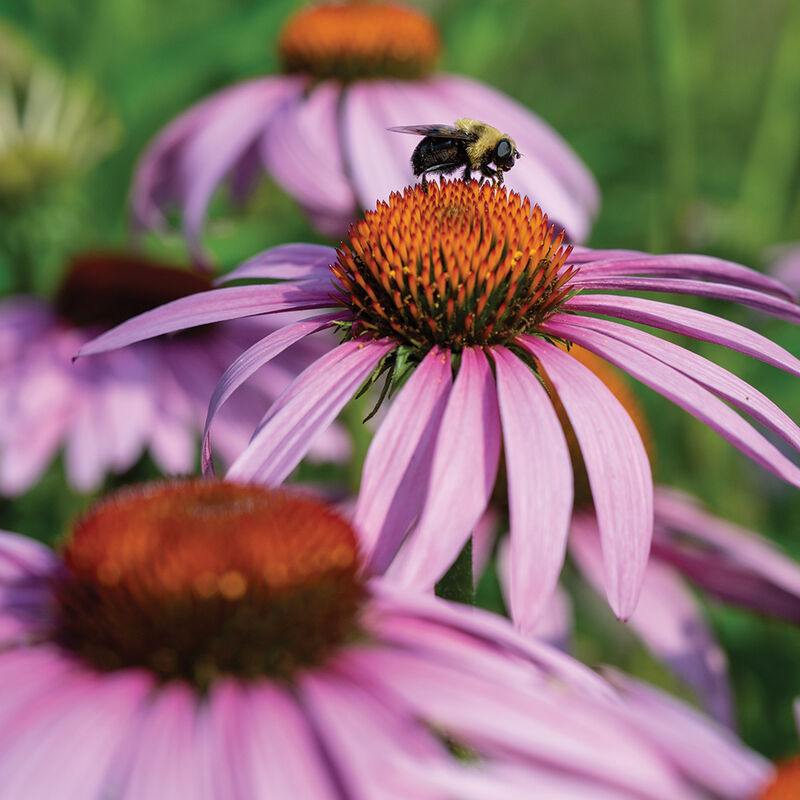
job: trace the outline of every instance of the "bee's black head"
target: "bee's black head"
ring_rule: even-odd
[[[509,170],[514,164],[519,155],[513,141],[507,138],[501,138],[498,143],[495,150],[494,161],[498,169],[505,171]]]

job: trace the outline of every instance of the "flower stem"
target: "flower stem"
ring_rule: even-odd
[[[454,562],[435,587],[435,594],[444,599],[469,605],[474,605],[474,593],[472,551],[472,538],[471,536]]]
[[[791,191],[794,183],[800,148],[800,51],[796,44],[800,35],[800,4],[787,2],[764,99],[763,108],[744,172],[740,194],[736,226],[740,234],[753,238],[743,243],[758,249],[774,241],[780,234],[791,200]],[[747,226],[743,232],[740,226],[742,222]]]
[[[691,107],[690,68],[688,61],[688,47],[682,0],[646,0],[643,6],[651,59],[650,70],[654,96],[655,120],[659,133],[661,157],[661,204],[654,245],[656,249],[668,249],[678,236],[681,219],[695,190],[695,148]]]

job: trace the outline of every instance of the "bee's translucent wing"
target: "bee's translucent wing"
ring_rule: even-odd
[[[442,138],[449,138],[463,140],[471,140],[475,138],[474,136],[450,125],[438,124],[397,126],[387,128],[389,131]]]

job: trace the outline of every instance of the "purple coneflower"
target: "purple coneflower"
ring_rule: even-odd
[[[486,508],[495,482],[502,441],[508,482],[512,553],[511,612],[523,629],[531,628],[556,583],[563,561],[573,504],[573,479],[569,449],[555,409],[540,379],[544,374],[557,391],[578,440],[589,479],[602,542],[609,602],[622,619],[632,614],[648,558],[653,522],[653,484],[647,455],[634,422],[605,384],[558,343],[576,343],[618,366],[698,417],[763,467],[799,486],[800,469],[730,406],[743,410],[798,449],[800,429],[759,391],[707,359],[619,320],[631,321],[722,344],[799,375],[799,360],[760,334],[708,313],[649,299],[607,294],[619,290],[674,292],[728,299],[798,321],[800,310],[782,284],[742,266],[703,256],[654,256],[626,251],[571,251],[537,208],[501,187],[458,181],[396,193],[354,225],[341,249],[272,250],[233,271],[231,278],[285,278],[276,284],[231,287],[180,300],[127,322],[82,348],[83,355],[108,350],[169,331],[218,320],[279,311],[339,306],[335,321],[344,341],[306,370],[272,406],[228,474],[234,479],[279,484],[364,381],[385,373],[390,387],[406,379],[382,421],[368,452],[354,520],[364,533],[370,570],[381,573],[392,564],[392,573],[416,588],[430,588],[453,563]],[[288,326],[259,342],[233,363],[220,381],[209,409],[210,421],[226,397],[256,369],[316,325],[330,324],[331,315]]]
[[[195,470],[198,438],[214,386],[230,361],[266,331],[264,327],[247,322],[210,327],[191,334],[151,341],[124,352],[72,364],[76,350],[95,335],[137,313],[171,300],[210,289],[211,285],[204,277],[122,253],[100,252],[82,255],[72,261],[53,302],[27,295],[0,301],[0,494],[17,495],[31,487],[63,446],[67,480],[77,491],[95,490],[107,473],[130,470],[146,449],[164,473],[189,473]],[[265,406],[322,351],[311,341],[311,346],[288,360],[276,362],[235,400],[236,408],[226,412],[222,439],[224,456],[230,460],[243,449]],[[319,457],[347,457],[347,436],[338,430],[320,445]]]
[[[771,765],[693,710],[617,675],[618,691],[579,663],[545,645],[524,640],[501,618],[362,578],[355,533],[348,523],[318,502],[279,490],[206,481],[129,488],[102,502],[77,522],[58,556],[44,546],[14,534],[0,534],[0,782],[5,797],[137,800],[141,798],[396,798],[596,798],[690,800],[701,790],[721,798],[749,798],[772,778]]]
[[[140,161],[134,180],[131,200],[134,223],[141,228],[160,228],[166,224],[164,210],[177,205],[183,216],[183,230],[196,256],[201,258],[199,240],[211,195],[228,175],[234,199],[246,197],[263,168],[303,206],[314,225],[324,233],[342,237],[354,218],[398,187],[414,182],[409,162],[415,139],[386,131],[386,127],[422,123],[452,123],[463,116],[481,119],[511,135],[524,156],[507,176],[508,185],[540,203],[566,229],[573,242],[586,239],[598,207],[598,191],[592,176],[571,149],[548,125],[512,99],[473,79],[433,72],[439,51],[439,35],[432,21],[417,10],[400,4],[376,2],[317,3],[290,17],[280,37],[279,50],[285,74],[250,80],[221,91],[184,112],[155,137]]]

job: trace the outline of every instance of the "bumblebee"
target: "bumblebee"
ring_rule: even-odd
[[[390,131],[420,135],[424,137],[416,147],[411,156],[411,165],[415,176],[421,175],[423,188],[427,188],[426,175],[432,173],[450,173],[464,167],[463,180],[469,181],[474,170],[497,183],[503,183],[503,173],[509,170],[520,156],[513,139],[487,124],[473,119],[463,118],[455,121],[454,125],[418,125],[391,127]]]

